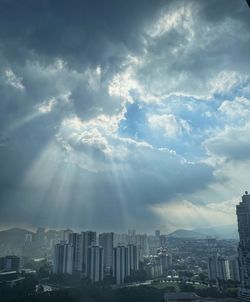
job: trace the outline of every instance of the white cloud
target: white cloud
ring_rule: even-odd
[[[230,118],[237,118],[238,120],[243,117],[250,117],[250,100],[244,97],[237,97],[232,101],[225,101],[220,105],[221,106],[217,109],[221,112],[226,115]]]
[[[12,69],[6,69],[4,73],[5,79],[7,81],[5,82],[18,90],[24,90],[25,88],[23,84],[22,83],[22,77],[18,77],[13,71]]]
[[[38,106],[38,111],[42,113],[47,113],[51,112],[53,108],[57,103],[56,99],[54,98],[51,99],[47,101],[44,101],[43,103]]]
[[[203,144],[206,149],[208,155],[212,158],[219,161],[224,160],[243,161],[250,158],[250,123],[247,123],[243,126],[239,127],[231,126],[227,126],[223,129],[212,132],[209,138],[205,140]]]
[[[161,16],[159,20],[149,28],[148,27],[147,32],[151,38],[159,38],[173,29],[180,28],[180,27],[191,35],[193,35],[193,32],[191,28],[190,23],[192,23],[192,14],[191,5],[183,5],[183,2],[182,5],[178,8],[173,9],[166,13]]]
[[[178,119],[172,114],[155,115],[153,114],[148,118],[149,122],[153,128],[159,128],[163,130],[165,136],[174,137],[178,136],[184,133],[185,132],[189,134],[191,130],[189,125],[188,122],[182,119]]]
[[[238,73],[234,71],[223,70],[213,79],[210,82],[210,86],[213,93],[225,93],[230,91],[231,90],[247,81],[248,77],[246,76],[242,76]]]
[[[225,205],[228,203],[213,203],[205,205],[201,205],[195,204],[187,200],[179,201],[169,202],[165,204],[157,205],[153,206],[152,209],[159,217],[162,221],[167,221],[169,229],[169,232],[179,228],[188,228],[192,229],[194,226],[198,228],[211,227],[219,226],[230,225],[236,222],[235,215],[235,203],[230,203],[230,210],[225,211]]]

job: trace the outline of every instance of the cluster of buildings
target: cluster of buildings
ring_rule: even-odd
[[[148,278],[154,278],[162,276],[172,266],[172,256],[166,247],[166,236],[160,234],[159,230],[155,230],[155,235],[137,234],[135,230],[128,230],[128,234],[117,234],[112,232],[108,233],[100,233],[98,237],[95,231],[87,231],[79,233],[75,233],[70,230],[64,230],[63,240],[54,245],[53,268],[53,273],[58,274],[81,274],[81,276],[89,278],[93,282],[101,281],[105,278],[113,278],[118,285],[124,283],[127,277],[131,276],[140,269],[144,270]]]
[[[164,276],[165,275],[166,276],[169,270],[172,266],[172,255],[166,248],[160,247],[162,248],[158,248],[155,254],[146,256],[144,259],[144,269],[148,278],[152,278],[152,279]]]
[[[232,280],[238,282],[240,281],[239,269],[238,258],[236,257],[227,258],[222,256],[218,254],[215,255],[208,258],[208,279],[212,281],[212,280],[217,281],[221,280],[225,281],[228,280]]]
[[[111,277],[115,278],[116,284],[123,284],[126,277],[130,276],[131,273],[139,270],[139,260],[140,246],[130,243],[121,243],[115,244],[114,239],[114,233],[105,233],[99,234],[98,241],[96,232],[92,231],[85,231],[87,232],[77,233],[69,232],[68,239],[56,244],[54,248],[54,254],[53,273],[58,274],[72,274],[77,273],[88,278],[93,282],[97,282],[101,281],[106,277]]]
[[[217,282],[231,280],[239,282],[239,296],[242,302],[250,301],[250,195],[246,191],[237,207],[239,242],[235,239],[221,240],[210,238],[205,239],[193,238],[181,238],[162,235],[158,229],[154,235],[137,234],[135,230],[130,230],[125,234],[118,234],[111,232],[98,234],[94,231],[86,231],[78,233],[68,229],[59,231],[53,230],[47,231],[43,228],[38,228],[36,233],[28,231],[20,242],[21,252],[19,256],[8,256],[0,257],[0,270],[1,278],[6,278],[6,274],[20,272],[20,258],[24,259],[25,253],[32,252],[32,258],[45,254],[47,260],[53,260],[53,274],[76,274],[88,278],[93,282],[98,282],[110,277],[117,284],[124,284],[137,270],[144,271],[149,279],[162,277],[167,278],[175,277],[183,280],[199,281],[202,274],[206,279]],[[11,248],[15,249],[16,245],[12,243],[12,246],[1,250],[2,254],[9,255]]]

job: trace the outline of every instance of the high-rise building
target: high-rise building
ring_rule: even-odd
[[[103,249],[103,256],[104,274],[107,276],[112,274],[113,258],[114,237],[114,233],[103,233],[99,235],[99,244]]]
[[[228,280],[230,279],[229,260],[223,257],[218,255],[213,255],[215,256],[209,257],[208,262],[208,274],[209,280]]]
[[[218,270],[217,275],[218,273],[218,279],[221,280],[229,280],[230,278],[229,262],[226,258],[219,256],[217,260],[217,266]]]
[[[137,271],[139,268],[139,261],[138,250],[137,246],[131,244],[127,246],[128,252],[128,275],[130,275],[132,271]]]
[[[217,270],[218,272],[217,263],[217,256],[218,255],[209,257],[208,262],[208,276],[209,280],[217,280]]]
[[[160,238],[160,230],[155,230],[155,236],[158,238]]]
[[[160,260],[160,265],[161,263],[163,272],[167,272],[167,271],[172,265],[172,256],[167,250],[163,248],[159,248],[157,251],[157,255]]]
[[[62,231],[63,232],[63,236],[62,240],[66,242],[67,243],[69,243],[69,237],[71,233],[72,233],[74,232],[70,229],[67,229]]]
[[[122,245],[115,247],[113,251],[113,276],[116,280],[116,284],[123,284],[127,276],[130,276],[131,272],[134,271],[138,270],[139,266],[138,250],[136,246],[132,245],[124,246],[125,245]]]
[[[240,281],[239,268],[239,261],[237,257],[233,257],[235,258],[231,258],[229,261],[230,275],[230,279],[238,282]]]
[[[118,284],[119,285],[124,283],[124,280],[127,275],[128,277],[128,252],[127,247],[123,246],[118,246],[114,248],[113,253],[113,278],[114,276],[116,280],[116,284]]]
[[[81,270],[84,276],[86,277],[87,275],[87,270],[88,252],[88,248],[94,243],[96,243],[96,232],[92,231],[81,232],[80,247],[80,262]]]
[[[127,234],[119,234],[115,233],[114,236],[114,247],[121,245],[126,245],[128,244],[130,240],[130,236]]]
[[[137,234],[136,237],[136,241],[135,245],[137,246],[139,255],[139,261],[143,262],[144,258],[148,253],[148,244],[147,235],[145,234]]]
[[[72,274],[73,272],[73,249],[72,245],[69,244],[64,241],[61,242],[55,245],[54,250],[54,254],[53,273],[56,274]]]
[[[241,285],[239,289],[239,298],[243,301],[250,301],[250,196],[246,190],[245,195],[242,196],[242,200],[239,205],[237,205],[236,209],[238,224],[239,239],[240,239],[238,248],[239,260],[239,269],[240,273]]]
[[[17,256],[12,255],[8,256],[5,256],[3,262],[3,270],[6,271],[14,271],[19,272],[20,268],[20,258]]]
[[[80,241],[81,237],[80,234],[76,233],[70,233],[69,236],[69,244],[73,245],[72,246],[73,254],[73,264],[72,262],[73,268],[73,273],[75,273],[79,271],[81,271],[80,251]]]
[[[91,245],[93,246],[88,247],[88,251],[87,270],[87,277],[92,281],[90,282],[95,282],[102,281],[103,279],[103,248],[97,245],[93,244]]]

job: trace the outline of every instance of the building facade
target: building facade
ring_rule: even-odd
[[[88,257],[88,249],[92,244],[96,243],[96,238],[97,240],[96,233],[97,232],[91,231],[81,232],[80,247],[80,262],[81,270],[83,274],[83,276],[87,277]]]
[[[241,285],[239,289],[239,298],[243,301],[250,301],[250,196],[246,190],[244,195],[242,196],[242,200],[239,205],[237,205],[236,209],[238,225],[239,239],[240,239],[238,248],[239,262],[239,266]]]
[[[70,244],[63,241],[55,245],[54,250],[54,254],[53,273],[56,274],[72,274],[73,272],[73,248]]]
[[[114,233],[110,232],[112,233],[103,233],[99,235],[99,244],[103,249],[103,256],[104,274],[107,276],[112,275],[113,259],[114,238]]]
[[[81,246],[80,245],[80,241],[81,237],[80,234],[76,233],[70,233],[69,236],[69,244],[72,245],[73,261],[72,259],[73,273],[75,273],[81,271],[81,267],[80,250]]]
[[[102,281],[103,279],[103,248],[97,245],[94,245],[94,244],[88,248],[88,252],[87,271],[87,276],[91,281],[92,283]]]

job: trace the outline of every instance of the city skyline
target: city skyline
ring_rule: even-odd
[[[175,229],[195,229],[236,224],[235,207],[241,195],[248,187],[250,156],[250,79],[249,75],[250,61],[250,11],[246,0],[176,1],[116,1],[78,0],[70,1],[62,0],[32,1],[2,0],[0,5],[0,228],[22,226],[34,229],[40,226],[56,229],[67,227],[78,229],[112,230],[116,232],[131,228],[146,232],[153,229],[168,233]]]

